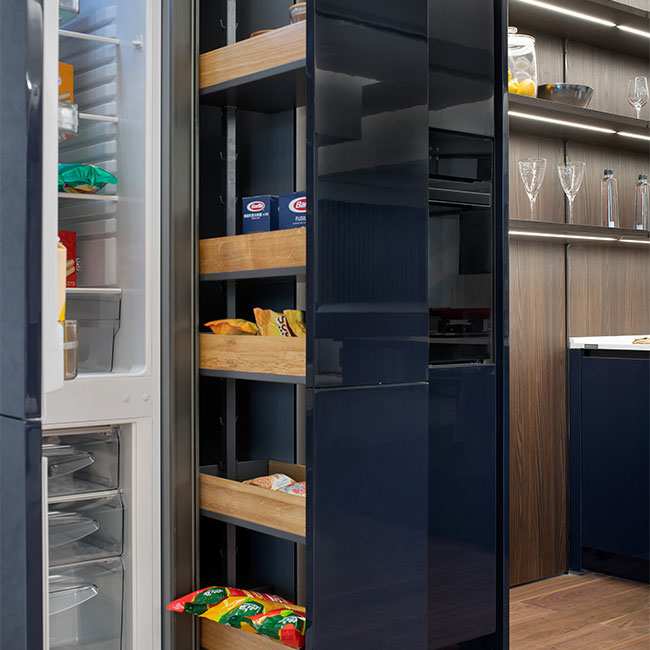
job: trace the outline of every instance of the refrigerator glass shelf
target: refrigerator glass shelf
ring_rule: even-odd
[[[67,30],[59,29],[59,36],[66,38],[72,38],[110,44],[119,45],[121,40],[115,38],[100,36],[78,32],[71,31]]]
[[[86,200],[93,201],[118,201],[119,197],[116,195],[107,195],[85,194],[74,194],[62,192],[58,192],[58,199]]]

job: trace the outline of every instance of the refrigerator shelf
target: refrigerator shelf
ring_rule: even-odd
[[[201,240],[199,244],[200,272],[200,279],[204,281],[215,281],[295,276],[306,274],[306,227],[297,229],[283,230]]]
[[[78,115],[79,120],[97,121],[115,123],[119,123],[119,117],[110,116],[98,115],[87,113],[80,112]]]
[[[214,105],[234,105],[241,109],[263,112],[276,112],[305,104],[306,24],[302,22],[291,25],[208,52],[200,56],[200,96],[203,103]]]
[[[200,645],[205,650],[280,650],[288,646],[263,636],[255,634],[228,626],[206,619],[200,619],[200,636],[201,640]]]
[[[202,515],[299,543],[305,543],[306,527],[306,501],[305,497],[265,489],[205,473],[209,469],[204,467],[205,471],[200,474],[200,507]],[[298,481],[305,481],[305,466],[269,461],[268,468],[269,474],[281,472]]]
[[[306,339],[263,336],[235,336],[208,334],[199,334],[200,356],[199,363],[201,375],[286,383],[305,383],[306,365]]]
[[[59,30],[59,36],[65,38],[71,38],[92,41],[99,43],[119,45],[120,43],[119,39],[91,34],[60,29]]]
[[[103,201],[116,202],[120,199],[117,195],[85,194],[75,194],[62,192],[58,192],[58,199],[68,199],[86,201]]]

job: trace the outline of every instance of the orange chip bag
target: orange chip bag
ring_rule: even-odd
[[[242,319],[222,319],[205,323],[205,326],[209,327],[214,334],[223,335],[259,335],[259,329],[256,324]]]
[[[300,338],[306,338],[306,329],[304,324],[303,313],[301,310],[284,310],[283,313],[293,336]]]
[[[256,322],[262,335],[265,336],[286,337],[290,337],[291,333],[285,315],[269,310],[254,308]]]

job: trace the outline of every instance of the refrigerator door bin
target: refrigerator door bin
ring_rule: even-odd
[[[48,460],[48,492],[50,497],[55,497],[111,490],[118,488],[119,438],[115,430],[105,430],[82,434],[44,433],[43,454]]]
[[[59,26],[63,25],[77,16],[80,10],[80,0],[59,0]]]
[[[64,648],[68,650],[92,649],[97,650],[121,650],[123,595],[123,568],[120,558],[110,559],[51,568],[49,577],[50,631],[50,648]]]
[[[123,542],[123,505],[119,493],[111,496],[96,498],[84,498],[77,500],[51,503],[49,507],[48,520],[49,530],[50,566],[54,566],[121,555]]]
[[[120,289],[81,289],[67,289],[66,310],[66,317],[78,321],[79,340],[78,359],[78,368],[80,373],[111,372],[113,368],[113,362],[115,337],[120,327],[122,293]]]

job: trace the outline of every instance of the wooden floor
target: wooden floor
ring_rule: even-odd
[[[511,592],[511,650],[650,650],[650,589],[647,585],[596,574],[566,575],[513,588]]]

